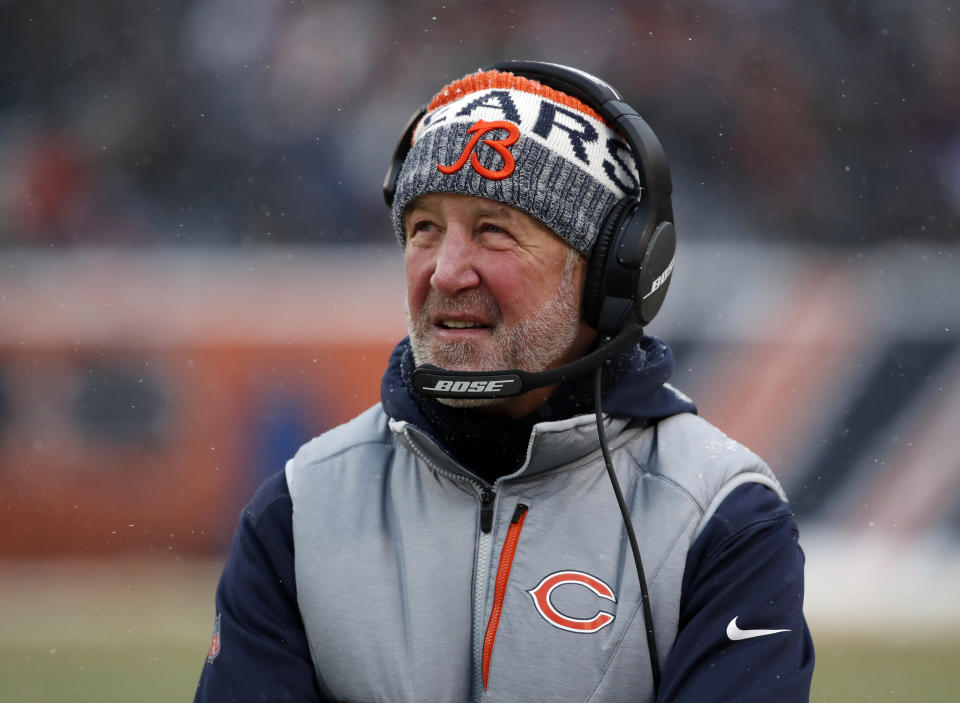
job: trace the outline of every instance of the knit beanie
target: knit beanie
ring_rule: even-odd
[[[640,188],[635,158],[626,142],[609,126],[597,112],[578,99],[533,80],[490,69],[472,74],[447,85],[433,98],[415,130],[413,142],[399,176],[392,208],[395,233],[402,244],[405,240],[403,213],[409,203],[426,192],[446,192],[472,195],[499,201],[530,214],[583,254],[589,257],[606,214],[624,197],[638,197]]]

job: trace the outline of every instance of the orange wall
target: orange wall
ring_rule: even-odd
[[[292,447],[378,401],[380,380],[391,346],[347,342],[307,348],[303,346],[231,346],[163,349],[109,348],[79,350],[71,347],[0,351],[0,366],[4,371],[9,420],[0,440],[0,557],[42,556],[67,553],[97,554],[150,551],[198,552],[224,549],[235,527],[238,513],[262,478],[282,468],[284,446]],[[147,368],[165,397],[163,419],[150,437],[111,441],[91,435],[72,414],[74,388],[97,361],[113,368]]]

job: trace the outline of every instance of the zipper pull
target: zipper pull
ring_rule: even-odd
[[[527,505],[518,502],[511,520],[511,524],[517,524],[528,509]]]
[[[493,491],[484,489],[481,495],[481,528],[482,532],[487,533],[491,532],[493,518],[495,495]]]

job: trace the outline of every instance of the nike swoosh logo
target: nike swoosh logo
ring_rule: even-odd
[[[737,624],[738,616],[733,618],[727,626],[726,633],[730,640],[736,641],[785,632],[790,632],[790,629],[754,629],[744,630],[739,628]]]

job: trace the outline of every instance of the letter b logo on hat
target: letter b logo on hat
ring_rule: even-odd
[[[517,125],[506,121],[491,121],[479,120],[467,130],[467,134],[474,135],[467,144],[457,161],[451,165],[437,164],[437,169],[442,173],[449,175],[458,171],[465,165],[469,157],[474,170],[480,175],[492,180],[501,180],[511,175],[515,169],[515,160],[508,147],[514,144],[519,138],[519,129]],[[501,129],[507,132],[508,136],[502,139],[482,139],[483,143],[494,149],[501,157],[504,163],[501,169],[495,171],[488,169],[480,163],[475,150],[477,143],[484,134],[492,131]]]

